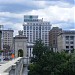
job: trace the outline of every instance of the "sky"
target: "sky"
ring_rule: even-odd
[[[75,30],[75,17],[74,12],[75,12],[74,8],[75,10],[74,0],[0,0],[0,25],[4,25],[4,29],[6,29],[10,28],[14,30],[14,35],[16,35],[18,31],[19,30],[23,30],[24,15],[38,15],[40,20],[42,18],[43,18],[45,22],[46,21],[49,21],[51,23],[52,27],[56,27],[57,26],[63,29],[64,30]]]

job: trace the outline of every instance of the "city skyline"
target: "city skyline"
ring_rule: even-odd
[[[74,18],[75,18],[74,11],[75,6],[74,5],[74,0],[62,0],[64,1],[60,0],[46,0],[48,1],[44,0],[39,1],[41,0],[11,0],[13,1],[8,0],[4,1],[6,0],[0,0],[0,25],[4,25],[5,29],[10,28],[11,28],[15,31],[14,34],[17,34],[18,30],[22,30],[23,28],[24,15],[38,15],[40,19],[42,18],[47,21],[50,21],[52,25],[52,27],[58,26],[59,27],[65,30],[65,29],[68,30],[75,30],[74,23],[75,25]]]

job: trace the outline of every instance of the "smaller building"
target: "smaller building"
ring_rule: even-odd
[[[69,52],[70,53],[74,51],[75,47],[75,31],[61,31],[63,32],[59,34],[57,39],[59,40],[57,40],[58,46],[58,51],[60,52],[64,50],[68,53]]]
[[[19,31],[19,35],[16,35],[14,38],[14,47],[15,53],[15,57],[26,57],[27,55],[27,36],[26,38],[24,34],[23,36],[23,31]]]
[[[1,42],[2,36],[2,31],[0,29],[0,51],[1,49],[1,44],[2,40]]]
[[[11,30],[2,30],[2,37],[3,41],[2,39],[3,44],[3,48],[4,50],[5,46],[9,46],[11,51],[13,48],[13,32],[15,31]]]
[[[58,34],[62,32],[62,29],[58,27],[53,27],[49,32],[49,44],[50,48],[54,50],[55,52],[57,49],[57,40]]]

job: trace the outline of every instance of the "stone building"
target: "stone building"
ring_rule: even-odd
[[[26,57],[27,55],[27,38],[24,34],[23,36],[23,32],[21,31],[19,31],[19,35],[16,35],[14,38],[14,47],[15,57]]]
[[[15,31],[11,30],[2,30],[2,36],[3,34],[2,38],[3,46],[3,50],[6,46],[7,50],[9,46],[10,48],[8,49],[12,50],[13,48],[13,32]]]
[[[49,32],[49,44],[50,48],[54,50],[55,52],[57,49],[57,38],[58,34],[62,32],[62,29],[58,27],[53,27]]]
[[[2,36],[2,31],[0,29],[0,51],[1,49],[1,44],[2,40],[1,42]]]
[[[57,40],[58,46],[58,50],[60,53],[63,49],[64,50],[68,53],[69,52],[70,53],[74,51],[75,47],[75,31],[63,31],[63,32],[59,34],[57,39],[59,40]]]

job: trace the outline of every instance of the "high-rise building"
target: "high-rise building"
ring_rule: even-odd
[[[44,21],[42,20],[44,19],[38,19],[38,16],[36,15],[25,15],[24,18],[23,31],[24,34],[27,38],[28,36],[28,42],[34,43],[37,39],[41,39],[44,43],[45,45],[49,46],[49,32],[51,28],[51,26],[50,22]]]
[[[65,52],[70,52],[70,53],[74,51],[75,47],[75,31],[63,31],[63,32],[59,34],[57,40],[58,38],[57,43],[58,41],[58,49],[56,49],[60,52],[63,50],[67,51]]]
[[[49,44],[50,48],[54,50],[54,51],[57,50],[57,38],[58,34],[62,32],[62,29],[58,27],[54,27],[50,30],[49,35]]]
[[[14,32],[13,30],[2,30],[2,35],[4,36],[2,38],[3,38],[3,48],[5,48],[6,47],[8,48],[9,46],[11,51],[13,49],[13,32]],[[8,47],[7,47],[8,46]]]

